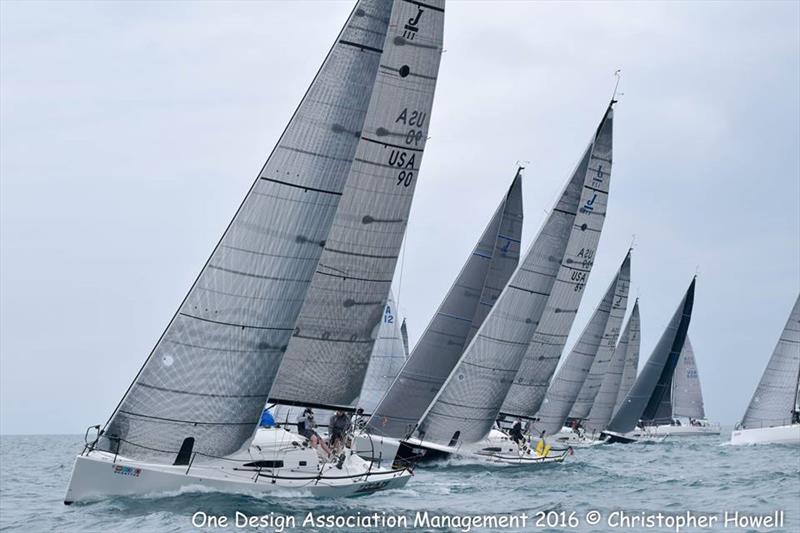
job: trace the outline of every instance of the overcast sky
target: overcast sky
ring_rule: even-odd
[[[598,255],[568,349],[603,293],[635,235],[632,293],[641,295],[642,359],[647,358],[698,267],[699,278],[691,331],[710,419],[731,425],[742,416],[800,288],[800,14],[797,2],[592,3],[451,2],[447,5],[445,47],[428,141],[408,230],[399,300],[414,342],[424,328],[512,178],[517,160],[530,161],[523,182],[525,206],[523,249],[534,236],[598,122],[612,92],[616,68],[624,71],[615,121],[614,159],[609,210]],[[352,7],[352,2],[2,2],[0,8],[1,331],[0,431],[4,433],[82,433],[86,426],[105,421],[175,310],[269,153]]]

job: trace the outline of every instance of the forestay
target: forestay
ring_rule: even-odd
[[[442,49],[444,0],[423,2],[396,1],[392,12],[388,35],[380,46],[351,44],[363,54],[379,56],[381,60],[369,111],[363,128],[346,129],[344,134],[360,140],[338,209],[290,342],[270,396],[274,402],[336,406],[352,406],[360,392],[392,280],[408,217],[429,128],[432,104]]]
[[[582,232],[572,236],[568,251],[579,250],[576,256],[568,252],[564,257],[543,313],[501,409],[501,415],[531,417],[540,409],[548,387],[554,374],[580,305],[584,293],[583,289],[587,282],[592,269],[605,217],[608,190],[612,161],[612,143],[609,135],[606,154],[595,153],[597,170],[605,175],[606,186],[594,189],[603,204],[594,210],[594,221],[599,231]]]
[[[612,335],[609,325],[611,314],[624,314],[630,280],[630,251],[629,251],[602,299],[580,336],[578,340],[551,383],[533,426],[537,433],[543,432],[549,436],[559,432],[566,421],[571,409],[587,379],[601,345],[616,341],[616,335]]]
[[[693,349],[688,336],[687,337],[674,374],[672,394],[673,406],[672,417],[683,417],[695,419],[705,419],[704,406],[700,381]]]
[[[639,307],[637,298],[628,325],[630,333],[628,337],[628,343],[623,373],[621,379],[619,389],[612,413],[616,413],[624,400],[630,391],[636,379],[637,375],[639,361],[641,325]]]
[[[399,438],[409,435],[462,354],[467,339],[474,327],[479,326],[486,314],[484,310],[493,306],[499,294],[518,264],[523,216],[521,186],[521,178],[519,170],[510,187],[446,296],[417,343],[397,379],[377,408],[369,423],[370,431],[377,434]]]
[[[418,438],[432,442],[448,445],[477,442],[489,432],[497,416],[541,318],[562,264],[570,265],[570,272],[563,281],[572,285],[573,291],[582,291],[588,274],[587,266],[583,262],[586,253],[585,244],[590,233],[600,233],[605,214],[611,159],[611,144],[614,110],[609,106],[587,150],[521,264],[512,277],[484,322],[420,422]]]
[[[363,129],[381,59],[379,51],[384,45],[392,3],[379,0],[359,1],[281,137],[214,251],[105,428],[99,447],[130,457],[171,461],[184,442],[193,437],[195,452],[223,456],[239,449],[253,434],[324,246],[359,145],[356,133]]]
[[[668,406],[667,420],[671,413],[671,405],[664,406],[664,402],[669,403],[669,395],[673,373],[684,344],[691,318],[696,280],[693,279],[686,293],[650,357],[635,382],[632,388],[608,425],[607,430],[623,435],[633,430],[640,419],[650,422],[659,420],[654,416]]]
[[[587,418],[593,405],[614,352],[627,308],[628,289],[630,284],[630,265],[626,269],[623,264],[620,277],[618,289],[606,320],[601,338],[590,339],[586,347],[595,353],[590,371],[569,413],[569,417],[582,420]],[[626,259],[630,262],[630,250]]]
[[[588,432],[600,432],[605,428],[610,420],[614,410],[620,387],[628,352],[631,347],[632,326],[633,316],[638,323],[638,300],[637,300],[627,324],[624,329],[607,369],[601,385],[588,416],[583,425]]]
[[[398,315],[394,299],[390,293],[378,332],[378,337],[375,342],[357,406],[363,409],[365,413],[372,413],[380,400],[396,377],[405,362],[407,355],[405,349]]]
[[[798,388],[800,379],[800,295],[795,303],[788,320],[748,407],[741,424],[744,429],[790,425],[792,418],[792,411],[797,409]]]

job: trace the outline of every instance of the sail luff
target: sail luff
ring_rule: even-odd
[[[365,53],[348,43],[362,43],[368,47],[380,47],[387,29],[388,8],[385,2],[365,0],[358,3],[226,230],[170,322],[105,427],[99,447],[133,458],[171,461],[186,438],[195,438],[194,451],[210,455],[228,455],[239,448],[252,436],[322,250],[318,243],[326,241],[359,141],[343,132],[362,129],[379,67],[379,55]]]
[[[482,296],[486,294],[487,285],[504,285],[519,262],[519,243],[521,236],[523,218],[522,205],[521,176],[519,170],[513,181],[445,297],[420,338],[397,378],[369,421],[370,430],[376,434],[399,438],[408,436],[461,355],[471,328],[475,323]],[[488,298],[489,305],[494,301]]]
[[[633,310],[629,319],[630,331],[626,353],[624,368],[612,414],[617,412],[620,406],[630,391],[635,381],[637,376],[640,348],[641,323],[639,309],[639,303],[637,297]]]
[[[582,291],[588,274],[580,259],[586,234],[601,231],[606,209],[611,166],[613,110],[609,104],[593,139],[524,259],[511,278],[484,322],[420,421],[417,435],[421,440],[448,445],[477,442],[487,434],[493,425],[541,318],[563,261],[572,262],[572,273],[578,275],[565,282],[572,284],[574,291]]]
[[[798,385],[800,378],[800,296],[798,296],[784,328],[740,424],[746,429],[787,425],[792,423],[792,410],[797,408]]]
[[[630,250],[608,287],[606,292],[581,334],[579,338],[551,383],[541,407],[535,418],[534,428],[537,433],[543,432],[549,436],[559,432],[563,426],[594,365],[600,346],[613,340],[609,323],[612,312],[619,314],[620,310],[624,313],[630,279]]]
[[[381,62],[364,128],[349,133],[359,138],[358,148],[328,237],[270,396],[275,402],[304,402],[332,405],[353,405],[361,389],[401,248],[426,143],[442,47],[444,0],[423,3],[400,1],[394,3],[387,37],[382,45]]]
[[[608,425],[607,430],[619,434],[624,434],[633,430],[639,420],[654,420],[653,415],[663,399],[665,391],[669,389],[677,360],[681,353],[691,319],[696,281],[693,279],[686,293],[644,367],[635,382],[632,388]]]

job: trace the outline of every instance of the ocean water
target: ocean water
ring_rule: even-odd
[[[229,518],[230,526],[212,531],[242,531],[235,526],[236,511],[248,516],[295,517],[295,527],[286,531],[331,531],[339,528],[302,527],[307,515],[365,516],[375,513],[406,517],[409,528],[357,527],[353,531],[410,531],[418,514],[427,511],[429,517],[450,517],[450,527],[426,528],[430,531],[463,531],[469,524],[452,522],[473,515],[529,515],[526,526],[503,530],[548,531],[676,531],[676,527],[615,527],[620,513],[639,516],[671,515],[718,516],[712,530],[800,532],[800,448],[788,446],[735,447],[722,444],[730,432],[724,431],[721,437],[674,438],[658,444],[603,445],[579,450],[563,464],[536,467],[494,466],[472,461],[450,460],[418,468],[415,477],[402,489],[349,499],[321,500],[302,494],[286,494],[281,497],[196,491],[137,497],[113,497],[94,503],[66,506],[62,503],[75,455],[82,449],[82,436],[0,436],[0,531],[106,532],[111,531],[162,532],[193,532],[192,517],[198,511]],[[723,523],[725,514],[762,515],[784,511],[784,527],[758,529]],[[585,521],[588,512],[597,510],[602,517],[599,525],[591,526]],[[544,513],[544,524],[537,524],[537,513]],[[281,527],[261,527],[259,531],[273,531]],[[701,528],[686,527],[680,531],[697,531]],[[571,514],[579,523],[567,522]],[[548,517],[554,527],[546,527]]]

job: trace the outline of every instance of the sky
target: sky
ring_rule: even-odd
[[[428,139],[395,288],[413,343],[423,331],[513,177],[518,161],[525,161],[523,250],[535,235],[599,121],[613,91],[615,70],[623,69],[615,118],[614,159],[608,213],[597,257],[567,349],[585,324],[633,241],[632,296],[639,295],[642,318],[642,359],[647,358],[696,272],[698,281],[691,331],[709,419],[731,425],[741,418],[800,290],[800,2],[487,2],[450,0],[447,5],[445,44]],[[0,433],[79,433],[109,416],[188,289],[257,174],[350,11],[353,2],[24,2],[4,0],[0,5]]]

